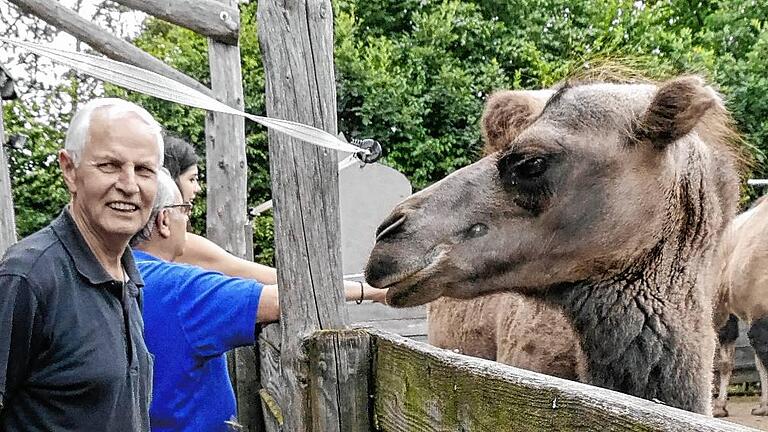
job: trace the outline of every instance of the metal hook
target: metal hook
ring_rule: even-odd
[[[361,148],[369,151],[369,153],[361,152],[356,153],[355,155],[358,159],[367,164],[373,163],[377,161],[382,155],[382,147],[378,141],[371,139],[352,139],[350,143]]]

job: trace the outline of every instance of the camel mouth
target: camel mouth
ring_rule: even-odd
[[[433,287],[432,284],[426,283],[429,279],[438,274],[440,265],[445,259],[448,251],[441,248],[436,248],[430,255],[429,261],[422,267],[409,272],[394,276],[390,276],[383,287],[389,290],[386,297],[387,304],[396,307],[407,307],[416,306],[430,302],[436,299],[442,295],[443,290]]]
[[[420,291],[420,283],[429,278],[432,273],[427,271],[429,265],[406,273],[397,274],[388,276],[384,279],[371,284],[382,289],[388,289],[386,297],[386,304],[395,307],[403,307],[414,306],[425,303],[427,301],[421,302],[417,301]]]
[[[384,284],[379,284],[378,288],[385,289],[389,289],[390,291],[400,291],[408,288],[419,282],[422,278],[418,275],[423,272],[426,267],[417,269],[404,274],[393,275],[387,278],[384,282]]]
[[[386,304],[393,307],[412,307],[425,304],[435,300],[442,295],[442,290],[435,289],[432,287],[420,286],[416,283],[399,283],[394,285],[390,285],[386,297]]]

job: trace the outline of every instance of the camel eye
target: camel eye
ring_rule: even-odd
[[[488,226],[482,223],[477,223],[469,228],[466,233],[467,238],[477,238],[482,236],[488,233]]]
[[[548,168],[546,159],[542,157],[535,157],[521,161],[517,164],[514,169],[515,176],[520,179],[533,179],[543,174]]]
[[[548,156],[540,155],[536,156],[512,153],[502,157],[497,164],[498,169],[501,176],[507,185],[514,186],[522,184],[527,184],[531,185],[538,182],[539,178],[548,170],[550,163]]]

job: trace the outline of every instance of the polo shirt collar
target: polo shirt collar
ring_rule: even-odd
[[[110,276],[98,261],[85,240],[71,215],[67,206],[51,224],[53,230],[73,260],[77,271],[92,284],[97,285],[114,281],[114,277]],[[136,267],[130,247],[126,247],[121,259],[124,268],[131,281],[138,287],[142,287],[144,283]]]

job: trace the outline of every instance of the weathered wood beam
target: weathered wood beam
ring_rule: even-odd
[[[312,422],[305,431],[345,431],[354,432],[371,430],[370,421],[373,410],[370,385],[371,369],[371,338],[366,332],[355,329],[318,331],[302,341],[307,357],[305,365],[309,371],[305,384]],[[284,383],[279,380],[267,380],[259,395],[265,414],[266,430],[270,432],[293,430],[287,424],[295,424],[289,417],[295,410],[291,407],[286,407],[284,398],[281,404],[276,397],[285,397]],[[260,362],[263,376],[281,376],[282,370],[280,331],[278,325],[269,325],[262,333],[259,339]],[[338,408],[340,412],[335,416],[326,414]],[[330,406],[325,405],[330,401],[340,401]],[[343,357],[344,362],[339,363],[338,359]]]
[[[240,25],[240,15],[237,4],[229,5],[220,1],[210,0],[114,0],[115,2],[134,9],[139,10],[177,25],[184,27],[222,43],[233,45],[237,45],[238,41]]]
[[[247,210],[247,168],[244,117],[209,112],[206,117],[206,172],[208,188],[207,199],[207,237],[228,251],[241,258],[253,257],[246,234],[252,232],[248,229]],[[243,347],[228,353],[231,376],[238,403],[238,422],[249,432],[263,432],[263,423],[258,397],[259,384],[258,367],[258,358],[252,347]],[[230,106],[243,111],[244,105],[240,53],[236,38],[234,45],[223,43],[209,36],[208,49],[212,89],[216,98]],[[237,0],[227,0],[219,5],[228,9],[237,8]],[[148,3],[170,3],[149,1]],[[188,3],[180,0],[177,4]]]
[[[43,0],[8,0],[25,12],[38,17],[61,30],[70,34],[85,43],[98,52],[114,60],[123,62],[155,72],[190,86],[210,96],[212,93],[210,89],[192,78],[175,69],[126,41],[107,32],[57,1]]]
[[[246,257],[246,243],[244,227],[248,223],[246,206],[247,180],[247,173],[244,118],[228,114],[209,112],[206,119],[206,175],[208,188],[207,199],[207,237],[238,257]],[[239,47],[225,44],[209,39],[208,48],[213,96],[231,107],[244,110],[244,101]]]
[[[0,96],[0,257],[2,257],[7,249],[16,242],[16,231],[12,192],[9,173],[8,159],[4,150],[5,142],[3,116],[3,98]],[[4,79],[4,73],[0,71],[0,89],[5,84]]]
[[[371,360],[370,337],[366,332],[358,330],[328,330],[314,333],[304,344],[308,354],[309,378],[308,384],[311,408],[312,430],[317,432],[334,431],[370,431],[370,415],[372,411],[372,401],[370,397],[369,378],[371,374]]]
[[[320,357],[312,358],[310,335],[319,330],[344,328],[348,320],[343,297],[341,267],[337,154],[318,147],[304,145],[288,136],[269,131],[269,149],[272,195],[275,205],[275,244],[281,307],[279,365],[262,364],[262,382],[265,388],[264,401],[272,400],[270,412],[279,413],[284,422],[282,430],[305,431],[370,430],[369,424],[357,429],[346,429],[351,411],[361,414],[360,407],[367,405],[367,397],[356,401],[357,393],[344,394],[347,373],[356,373],[359,344],[334,343],[334,348]],[[333,11],[329,0],[259,0],[257,12],[259,35],[266,80],[266,104],[268,116],[301,122],[323,129],[335,135],[337,126],[335,81],[333,63]],[[311,375],[325,366],[321,380]]]
[[[692,431],[704,432],[725,431],[731,432],[753,430],[745,427],[609,390],[582,384],[455,353],[398,336],[370,329],[373,340],[375,362],[373,366],[374,412],[379,431],[388,432],[408,430],[424,432],[435,431],[518,431],[522,432],[571,431]],[[652,379],[669,379],[662,375]]]

